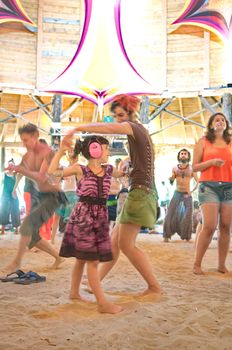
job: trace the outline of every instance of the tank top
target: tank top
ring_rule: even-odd
[[[202,163],[203,162],[216,158],[219,158],[225,161],[224,165],[220,167],[214,166],[212,166],[208,168],[201,172],[200,178],[200,182],[206,181],[213,182],[232,182],[232,142],[231,142],[227,145],[224,147],[216,147],[210,142],[205,138],[204,139],[204,147]]]
[[[133,135],[128,135],[128,139],[130,156],[132,169],[133,169],[130,174],[130,184],[132,188],[134,184],[135,185],[142,185],[147,187],[151,189],[155,188],[154,173],[154,150],[153,146],[152,141],[147,130],[145,129],[143,125],[135,122],[128,122],[131,126],[133,131]]]

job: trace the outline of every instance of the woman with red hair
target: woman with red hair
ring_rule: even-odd
[[[71,146],[73,135],[78,132],[90,132],[104,134],[123,134],[127,135],[129,146],[129,154],[131,161],[131,170],[129,176],[130,186],[129,193],[112,233],[112,239],[113,261],[102,264],[99,272],[101,280],[110,271],[118,259],[120,250],[124,253],[132,264],[142,276],[147,284],[147,288],[143,294],[160,293],[161,289],[153,273],[151,264],[144,254],[136,245],[136,238],[142,226],[153,229],[156,220],[157,212],[157,193],[154,178],[154,151],[152,142],[148,132],[144,127],[137,119],[137,112],[140,101],[136,96],[120,95],[113,100],[111,107],[111,111],[115,119],[115,123],[95,123],[78,126],[66,136],[64,141]]]

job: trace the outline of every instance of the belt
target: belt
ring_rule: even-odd
[[[94,197],[86,196],[80,196],[79,201],[80,202],[90,203],[91,204],[106,205],[107,199],[105,198]]]
[[[128,191],[130,192],[135,189],[140,189],[148,193],[155,194],[156,194],[156,191],[155,190],[144,185],[133,185],[129,187]]]

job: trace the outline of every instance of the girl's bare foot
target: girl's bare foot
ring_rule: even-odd
[[[98,310],[100,313],[104,313],[115,314],[122,312],[124,310],[121,306],[108,302],[107,302],[103,304],[98,304]]]
[[[53,269],[57,269],[60,265],[62,263],[65,261],[65,258],[59,257],[58,256],[55,260],[54,264],[50,267]]]
[[[225,266],[221,267],[219,266],[218,268],[218,272],[222,273],[225,274],[223,273],[228,273],[229,271]]]
[[[204,273],[200,266],[194,265],[193,269],[193,273],[197,275],[204,275]]]

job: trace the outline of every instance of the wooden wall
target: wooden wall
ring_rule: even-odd
[[[202,108],[198,94],[211,94],[205,89],[221,85],[225,83],[222,72],[224,56],[224,47],[216,36],[200,28],[193,26],[170,27],[171,22],[176,19],[186,0],[122,0],[122,30],[126,48],[132,63],[142,76],[146,79],[159,91],[165,92],[152,100],[158,105],[162,104],[163,98],[174,95],[178,98],[170,105],[169,109],[178,114],[186,116]],[[21,24],[8,23],[0,25],[0,88],[3,92],[0,103],[0,107],[5,108],[16,114],[36,106],[28,94],[37,92],[61,73],[73,57],[79,41],[84,10],[83,0],[20,0],[31,19],[38,25],[38,32],[30,32]],[[203,133],[201,129],[189,123],[181,122],[174,126],[153,137],[156,143],[194,143],[196,138]],[[94,106],[85,100],[64,122],[91,122],[94,112]],[[164,111],[152,124],[150,128],[164,128],[178,120]],[[36,110],[26,116],[32,121],[40,123],[42,127],[49,129],[50,121],[41,111]],[[192,119],[203,124],[210,114],[206,110]],[[63,109],[67,108],[73,98],[63,97]],[[44,102],[51,101],[52,96],[42,96]],[[0,112],[0,120],[7,116]],[[105,114],[109,113],[108,106],[105,106]]]
[[[192,26],[181,26],[174,31],[170,24],[178,15],[186,0],[150,0],[136,1],[128,0],[122,3],[122,28],[126,47],[133,63],[142,75],[153,84],[162,90],[175,91],[198,91],[206,87],[219,85],[223,83],[222,71],[224,48],[219,39],[200,28]],[[16,26],[12,23],[0,25],[0,60],[1,64],[0,85],[4,86],[41,88],[54,79],[66,66],[74,55],[79,41],[81,29],[81,21],[83,17],[83,5],[82,0],[21,0],[22,4],[29,15],[38,25],[38,33],[32,33],[21,26]]]

